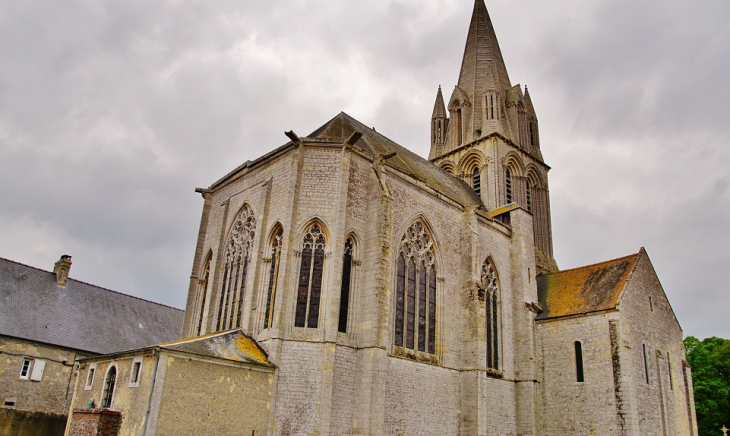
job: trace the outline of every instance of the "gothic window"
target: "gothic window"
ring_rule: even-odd
[[[197,311],[198,309],[197,318],[197,324],[193,333],[193,336],[198,336],[202,334],[202,329],[206,299],[210,273],[210,255],[205,262],[202,275],[198,283],[198,297]]]
[[[480,178],[480,171],[479,167],[475,167],[473,170],[472,175],[472,185],[475,192],[479,195],[480,193],[480,187],[481,183]]]
[[[499,369],[499,318],[498,314],[499,302],[499,281],[492,261],[489,257],[483,264],[481,274],[481,285],[485,292],[485,297],[487,344],[487,368]]]
[[[460,107],[456,112],[456,118],[457,140],[457,144],[462,144],[462,129],[463,131],[462,122],[462,110]]]
[[[340,304],[338,328],[338,332],[346,333],[347,331],[348,312],[350,297],[352,276],[351,276],[353,259],[354,241],[352,237],[351,237],[346,240],[343,258],[342,281],[341,287]]]
[[[218,330],[225,330],[241,326],[241,319],[248,267],[255,233],[256,220],[253,211],[246,204],[236,217],[233,223],[231,232],[225,247],[222,283],[219,302],[217,324]]]
[[[507,204],[512,203],[513,199],[512,186],[512,177],[511,172],[509,168],[507,168],[505,174],[505,178],[506,194]]]
[[[575,351],[575,355],[576,375],[577,382],[584,382],[583,358],[582,345],[578,340],[574,342]]]
[[[301,256],[301,264],[299,277],[295,321],[295,327],[318,328],[319,310],[325,254],[325,238],[319,223],[313,223],[304,235]]]
[[[101,406],[103,408],[110,408],[112,403],[114,393],[117,374],[116,367],[112,365],[107,372],[104,385]]]
[[[497,106],[497,97],[494,93],[490,93],[485,95],[485,99],[486,117],[487,120],[493,120],[498,118],[499,110]]]
[[[400,248],[396,268],[396,292],[395,329],[394,340],[394,345],[435,354],[436,294],[436,278],[434,244],[423,223],[417,222],[408,228],[400,243]]]
[[[264,328],[271,328],[273,320],[273,313],[275,301],[277,283],[279,266],[280,262],[283,233],[283,229],[279,226],[273,233],[273,237],[271,241],[270,250],[271,252],[267,292],[265,308],[266,308],[264,319]]]

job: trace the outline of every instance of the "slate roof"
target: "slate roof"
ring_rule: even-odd
[[[234,361],[258,365],[274,367],[269,361],[266,353],[258,344],[255,340],[245,334],[240,329],[236,329],[203,336],[186,339],[158,345],[159,348],[166,349]]]
[[[396,151],[396,155],[386,160],[384,164],[423,182],[433,189],[465,206],[478,206],[482,204],[477,194],[464,182],[450,175],[425,159],[398,144],[343,112],[341,113],[310,134],[307,138],[325,139],[333,142],[344,143],[355,130],[364,135],[355,143],[355,147],[361,149],[371,156],[386,155]]]
[[[545,311],[537,316],[537,320],[548,319],[614,309],[641,252],[636,254],[596,264],[550,274],[538,276],[537,281],[539,301]]]
[[[184,311],[68,278],[66,288],[56,285],[56,274],[5,259],[0,258],[0,334],[93,353],[103,354],[142,347],[180,338]]]

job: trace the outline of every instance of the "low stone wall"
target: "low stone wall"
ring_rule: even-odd
[[[64,435],[67,417],[66,415],[26,411],[4,408],[0,408],[0,436],[35,436],[39,435],[60,436]]]
[[[117,436],[121,427],[122,417],[122,413],[118,411],[114,411],[106,409],[74,409],[71,418],[69,436]]]

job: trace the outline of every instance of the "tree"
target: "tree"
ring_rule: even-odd
[[[691,367],[699,435],[703,436],[720,435],[719,429],[724,425],[730,426],[730,340],[714,337],[708,338],[701,341],[690,335],[684,340],[687,356],[687,361]]]

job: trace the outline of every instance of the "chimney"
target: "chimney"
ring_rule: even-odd
[[[56,276],[57,285],[60,286],[65,287],[66,285],[70,269],[72,263],[70,255],[62,255],[60,259],[54,265],[54,270],[53,272]]]

